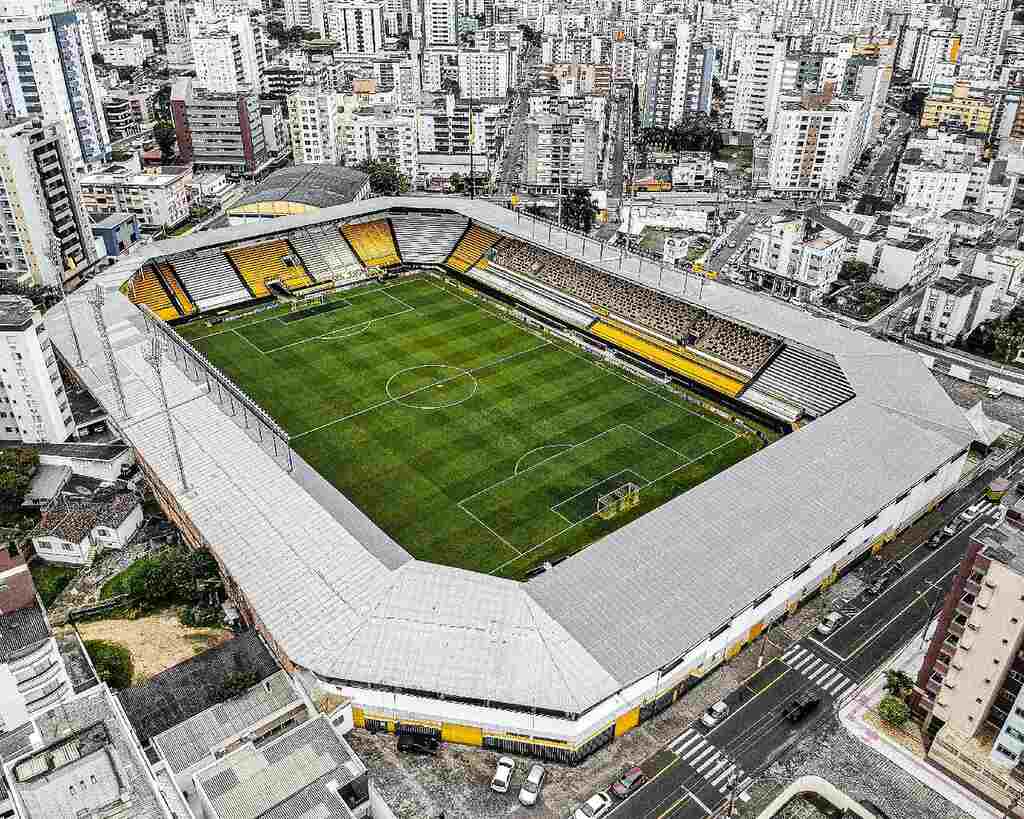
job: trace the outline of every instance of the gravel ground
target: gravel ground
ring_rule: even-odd
[[[933,372],[934,376],[953,401],[965,409],[972,407],[980,400],[986,415],[995,420],[1009,424],[1016,429],[1024,432],[1024,400],[1010,395],[1004,395],[997,399],[987,398],[987,388],[976,384]]]
[[[759,641],[726,665],[721,666],[673,706],[574,767],[545,763],[548,775],[540,803],[531,809],[520,807],[515,796],[532,759],[516,756],[517,769],[509,795],[493,794],[488,787],[499,753],[444,743],[436,759],[396,754],[394,735],[354,730],[347,737],[354,750],[361,756],[398,819],[434,819],[444,812],[445,819],[488,819],[507,816],[565,817],[573,806],[608,786],[627,768],[649,759],[690,725],[707,708],[755,672],[762,645],[766,659],[782,654],[790,644],[812,629],[825,612],[843,599],[853,599],[863,586],[859,571],[854,571],[768,633],[768,642]],[[657,771],[659,759],[652,760],[649,767]]]
[[[834,718],[795,744],[786,755],[768,769],[758,782],[750,788],[751,802],[741,806],[738,815],[743,819],[753,819],[785,787],[800,775],[815,775],[827,780],[862,804],[873,803],[894,819],[970,819],[970,815],[929,788],[883,756],[875,752],[849,734]]]

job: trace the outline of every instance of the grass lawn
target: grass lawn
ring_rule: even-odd
[[[33,580],[44,607],[48,607],[67,586],[78,572],[78,568],[59,566],[36,562],[30,568]]]
[[[757,441],[660,389],[637,382],[545,337],[528,331],[430,279],[422,278],[346,292],[321,309],[297,314],[277,309],[212,327],[202,320],[177,328],[289,431],[294,449],[417,558],[517,578],[537,564],[574,551],[742,459],[757,448]],[[607,521],[596,515],[598,497],[627,483],[640,487],[640,504]]]

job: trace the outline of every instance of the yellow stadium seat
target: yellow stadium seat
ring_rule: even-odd
[[[655,340],[646,338],[625,328],[607,322],[597,321],[590,329],[594,334],[646,359],[731,397],[735,397],[743,389],[745,382],[705,366],[686,356],[681,349],[675,350]]]
[[[484,254],[498,242],[500,237],[490,231],[472,224],[466,233],[455,248],[446,263],[449,267],[460,272],[465,272],[481,261]]]
[[[157,265],[159,275],[177,303],[182,316],[192,315],[196,310],[195,305],[192,303],[178,279],[172,266],[166,263],[161,263]]]
[[[240,274],[254,296],[261,297],[270,295],[267,282],[277,280],[290,290],[312,285],[313,280],[298,263],[298,258],[286,240],[281,239],[258,245],[229,250],[225,253],[234,263]],[[292,266],[287,266],[283,260],[288,255],[296,263]]]
[[[356,224],[347,224],[342,227],[342,232],[362,262],[368,267],[386,267],[400,264],[401,260],[388,223],[384,219],[376,221]]]
[[[126,290],[132,302],[138,305],[146,304],[161,320],[169,321],[181,317],[181,314],[173,302],[169,293],[153,269],[147,266],[134,275],[128,284]]]

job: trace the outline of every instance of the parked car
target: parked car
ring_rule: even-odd
[[[731,710],[729,705],[724,701],[719,701],[707,709],[701,717],[701,723],[708,728],[713,728],[725,719],[729,714]]]
[[[958,530],[957,521],[953,520],[948,523],[944,526],[942,530],[942,534],[947,537],[950,537],[956,534]]]
[[[978,517],[986,507],[984,502],[979,501],[964,509],[958,516],[961,521],[966,522],[972,521]]]
[[[638,767],[632,767],[625,772],[621,778],[612,785],[611,790],[614,795],[620,799],[626,799],[642,787],[645,783],[647,778],[645,773]]]
[[[612,806],[612,800],[605,792],[600,792],[595,794],[584,803],[578,807],[572,815],[571,819],[597,819],[607,814],[610,810]]]
[[[509,789],[516,764],[515,760],[507,756],[503,756],[498,759],[495,773],[492,779],[490,786],[493,791],[500,793],[507,793]]]
[[[535,764],[531,766],[520,790],[518,798],[521,804],[525,806],[530,806],[534,805],[539,797],[546,775],[546,770],[541,764]]]
[[[925,543],[926,548],[931,549],[937,548],[944,542],[945,538],[944,534],[940,531],[932,535]]]
[[[837,612],[832,612],[825,617],[816,627],[816,632],[824,636],[832,634],[838,627],[840,622],[844,619],[843,615]]]
[[[792,724],[799,722],[816,709],[820,703],[820,697],[812,694],[806,694],[795,698],[787,704],[783,710],[783,714],[786,720]]]
[[[398,736],[397,749],[400,752],[423,755],[433,755],[437,753],[440,743],[436,738],[418,734],[403,733]]]

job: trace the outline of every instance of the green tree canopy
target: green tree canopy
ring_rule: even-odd
[[[878,711],[879,715],[883,721],[892,726],[899,727],[905,724],[910,719],[910,711],[909,707],[902,699],[892,696],[885,696],[879,704]]]
[[[684,117],[669,127],[650,127],[642,129],[639,134],[638,144],[644,149],[654,148],[673,152],[686,151],[708,151],[716,154],[724,145],[718,129],[708,117],[702,114]]]
[[[586,188],[578,187],[564,193],[562,199],[562,224],[575,230],[589,234],[599,209],[593,202],[589,192]]]
[[[897,697],[902,699],[913,690],[914,684],[914,680],[907,674],[901,670],[895,669],[890,669],[885,672],[885,680],[884,689],[890,696]]]
[[[409,190],[409,181],[394,164],[379,160],[364,160],[355,168],[369,175],[369,179],[371,191],[375,196],[392,196],[402,194]]]
[[[172,123],[165,120],[161,120],[156,123],[153,128],[153,136],[160,148],[162,159],[166,162],[172,160],[175,154],[176,138],[175,128]]]
[[[1017,305],[1005,316],[987,321],[981,324],[968,336],[963,345],[968,351],[989,358],[1008,363],[1014,361],[1024,345],[1024,306]]]
[[[100,680],[115,689],[122,689],[130,686],[134,675],[134,665],[130,651],[123,645],[115,642],[104,640],[86,640],[84,645]]]
[[[0,450],[0,505],[9,510],[15,510],[19,508],[31,481],[31,477],[39,462],[39,455],[35,450],[26,448]]]

